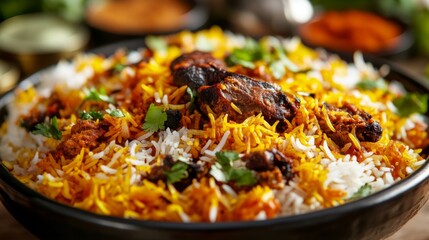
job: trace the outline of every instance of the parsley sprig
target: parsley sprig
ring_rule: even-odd
[[[57,140],[61,140],[62,136],[62,132],[60,130],[58,126],[57,118],[55,116],[51,119],[50,123],[40,123],[35,126],[36,130],[34,130],[33,129],[32,134],[38,135],[39,134],[49,138],[53,138]]]
[[[357,200],[367,196],[371,194],[372,190],[372,186],[367,183],[366,183],[360,187],[357,192],[356,192],[347,200],[352,201]]]
[[[144,120],[145,120],[144,125],[143,123],[142,128],[146,131],[151,131],[155,132],[159,130],[164,130],[165,128],[164,124],[167,119],[167,114],[162,108],[158,107],[153,104],[152,103],[149,107]]]
[[[106,111],[109,115],[117,118],[121,118],[125,116],[123,112],[119,109],[106,109]]]
[[[385,80],[381,78],[380,78],[376,80],[373,80],[368,79],[360,81],[356,85],[356,87],[361,90],[373,90],[378,89],[383,90],[387,90],[388,85],[387,84]]]
[[[273,76],[277,79],[281,79],[286,73],[286,69],[293,72],[297,72],[301,69],[287,57],[286,52],[279,39],[271,38],[263,39],[258,42],[250,38],[246,39],[245,45],[241,48],[234,49],[230,55],[226,58],[226,62],[230,65],[241,65],[248,68],[255,68],[255,62],[262,60],[268,63],[268,66]]]
[[[216,152],[216,161],[210,170],[210,174],[217,180],[223,182],[227,182],[231,181],[235,182],[239,186],[251,186],[256,184],[257,180],[252,171],[248,169],[244,168],[233,168],[233,162],[240,159],[238,153],[231,151]]]
[[[91,100],[96,101],[101,101],[109,103],[114,103],[114,102],[113,98],[109,97],[106,93],[105,89],[102,87],[101,86],[98,90],[94,88],[86,89],[84,90],[85,96],[84,102],[85,101]]]
[[[408,94],[402,96],[394,100],[393,99],[393,103],[397,109],[397,114],[401,117],[406,117],[414,113],[426,113],[428,107],[428,103],[429,95],[425,94],[412,93],[408,93]]]
[[[84,110],[79,113],[79,117],[83,120],[92,120],[103,119],[103,113],[99,111],[90,111],[88,112]]]
[[[145,38],[145,42],[149,49],[153,50],[151,51],[166,52],[168,48],[168,44],[165,38],[156,36],[148,36]]]
[[[167,182],[168,184],[172,184],[176,182],[180,182],[183,179],[188,177],[188,173],[187,168],[188,170],[188,164],[185,163],[180,161],[178,161],[169,169],[171,170],[164,170],[165,175],[166,173],[167,178]]]

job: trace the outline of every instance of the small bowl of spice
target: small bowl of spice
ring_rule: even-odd
[[[386,18],[371,12],[356,10],[349,10],[345,11],[329,11],[323,12],[317,15],[310,21],[298,27],[298,32],[303,41],[309,45],[314,46],[323,47],[333,51],[348,52],[361,51],[363,52],[386,57],[396,55],[406,51],[412,46],[413,42],[412,36],[405,24],[394,19]]]

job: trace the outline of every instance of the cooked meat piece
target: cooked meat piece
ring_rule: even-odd
[[[146,177],[149,181],[154,182],[162,181],[167,182],[167,177],[166,172],[169,172],[174,164],[176,163],[171,155],[168,155],[163,158],[162,165],[153,166],[150,173]],[[182,191],[188,186],[192,184],[193,179],[199,178],[203,177],[203,171],[205,171],[201,164],[197,163],[189,162],[187,169],[188,177],[181,180],[181,181],[173,183],[173,185],[178,191]]]
[[[317,115],[318,120],[323,132],[327,134],[334,142],[340,146],[342,146],[352,141],[347,134],[354,132],[358,140],[365,142],[377,142],[381,137],[382,133],[382,129],[379,123],[373,119],[371,115],[353,105],[345,102],[341,109],[329,104],[325,104],[329,119],[336,132],[334,132],[330,129],[321,110]]]
[[[286,127],[285,119],[290,120],[294,117],[299,107],[299,102],[297,98],[291,96],[287,96],[278,86],[262,81],[258,81],[252,78],[239,74],[226,71],[225,63],[215,58],[208,53],[200,52],[196,52],[182,55],[173,61],[170,67],[172,72],[175,85],[186,85],[193,89],[198,89],[199,95],[198,104],[199,102],[201,112],[208,113],[207,106],[216,114],[228,113],[229,119],[240,122],[250,116],[261,113],[270,124],[280,121],[277,127],[277,131],[284,131]]]
[[[63,140],[56,148],[57,153],[64,155],[64,157],[69,159],[74,157],[79,154],[82,148],[94,149],[99,145],[97,140],[102,137],[105,132],[101,125],[96,123],[95,121],[89,120],[78,120],[76,124],[71,128],[71,134],[68,138]]]
[[[288,182],[293,177],[292,164],[292,160],[276,149],[270,149],[272,150],[267,150],[260,152],[254,152],[246,155],[241,159],[246,162],[246,167],[249,169],[257,171],[257,172],[272,171],[277,168]]]
[[[36,109],[32,109],[29,114],[21,119],[20,125],[28,131],[32,131],[36,130],[35,126],[38,124],[43,122],[46,116],[44,112],[41,112]]]
[[[31,109],[30,113],[26,116],[24,116],[21,120],[21,126],[25,128],[27,131],[31,131],[36,130],[35,127],[38,124],[44,122],[45,118],[47,117],[51,118],[55,116],[59,116],[60,114],[60,110],[64,107],[58,95],[58,93],[54,92],[53,92],[51,96],[47,99],[44,99],[38,104],[37,104],[35,108]],[[39,104],[44,106],[45,109],[41,110]]]
[[[166,171],[170,170],[173,165],[174,165],[174,161],[171,155],[168,155],[164,157],[162,161],[162,165],[157,165],[152,167],[150,173],[147,177],[148,180],[156,183],[156,182],[160,180],[162,181],[166,181],[167,179],[165,172]]]
[[[284,188],[285,184],[284,178],[285,178],[279,168],[274,168],[273,170],[269,171],[258,172],[258,184],[263,186],[267,186],[274,189],[280,189]]]
[[[182,116],[181,112],[178,110],[166,110],[167,118],[168,119],[164,122],[164,126],[173,130],[175,130],[180,127],[180,123]]]
[[[197,51],[186,54],[184,54],[177,58],[171,63],[170,67],[175,85],[181,86],[186,85],[192,89],[197,90],[199,87],[216,83],[220,81],[228,75],[225,63],[222,61],[213,57],[210,53]]]
[[[228,114],[229,119],[240,122],[251,116],[261,113],[268,122],[272,124],[278,121],[277,130],[284,131],[287,126],[284,120],[292,120],[296,114],[299,107],[299,100],[292,96],[288,96],[276,85],[261,81],[257,81],[243,75],[230,73],[230,76],[226,77],[222,82],[209,86],[204,86],[199,89],[199,97],[198,101],[202,112],[208,114],[208,106],[215,114]]]

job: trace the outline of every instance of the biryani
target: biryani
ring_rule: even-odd
[[[214,27],[194,33],[183,32],[163,37],[148,36],[140,49],[118,49],[110,56],[92,53],[83,54],[70,61],[62,62],[36,76],[37,84],[28,84],[17,89],[7,105],[8,115],[1,127],[0,154],[3,166],[23,183],[47,197],[67,205],[99,214],[145,220],[184,222],[215,222],[261,220],[309,212],[345,204],[381,190],[407,177],[425,163],[424,150],[429,143],[426,119],[427,95],[408,93],[399,82],[386,80],[387,66],[377,69],[364,61],[361,54],[356,53],[352,64],[320,49],[313,50],[303,45],[297,37],[287,39],[269,36],[256,40],[226,32]]]

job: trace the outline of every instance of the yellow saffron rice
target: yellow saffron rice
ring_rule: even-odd
[[[277,44],[286,54],[276,64],[281,66],[280,72],[268,60],[258,59],[249,67],[234,64],[229,66],[229,71],[245,74],[250,71],[262,76],[299,100],[301,106],[292,121],[285,120],[286,130],[282,132],[276,131],[279,121],[269,124],[262,114],[251,116],[241,122],[232,121],[227,114],[217,114],[207,105],[206,116],[196,109],[188,88],[174,85],[169,64],[180,55],[196,50],[210,51],[215,58],[224,59],[247,44],[246,38],[213,28],[194,33],[184,32],[158,39],[168,44],[161,49],[155,47],[136,49],[118,49],[111,57],[89,53],[80,55],[70,62],[62,62],[55,68],[40,75],[40,85],[16,89],[13,100],[8,104],[9,116],[0,129],[1,138],[0,155],[2,163],[20,181],[44,195],[61,203],[100,214],[134,219],[188,222],[206,222],[260,220],[303,213],[347,203],[365,186],[376,192],[405,178],[425,162],[419,153],[428,144],[427,129],[424,116],[417,112],[402,118],[392,101],[407,93],[379,88],[368,90],[356,87],[362,81],[377,81],[384,77],[371,65],[360,62],[348,63],[335,56],[308,48],[297,39],[262,38],[258,43],[262,46]],[[185,164],[198,161],[205,168],[210,169],[216,160],[216,153],[228,150],[242,155],[272,149],[276,149],[292,160],[293,179],[275,184],[258,184],[240,189],[210,174],[192,180],[186,188],[180,190],[166,181],[151,181],[147,178],[167,155]],[[103,123],[106,129],[101,142],[91,149],[82,147],[72,159],[54,153],[62,140],[26,131],[21,125],[22,118],[36,108],[46,108],[46,102],[53,94],[62,103],[57,119],[62,138],[67,138],[81,117],[75,109],[92,110],[85,99],[92,89],[102,89],[109,96],[114,96],[114,101],[99,103],[102,119],[94,120],[97,125]],[[336,131],[325,104],[341,107],[346,102],[352,104],[379,122],[383,130],[380,140],[373,142],[359,141],[354,132],[348,133],[349,142],[342,146],[337,145],[320,127],[323,119],[331,131]],[[178,110],[182,114],[179,128],[151,131],[143,127],[151,103],[164,110]],[[240,115],[244,111],[231,102],[230,107]],[[389,89],[399,89],[392,84],[386,83]]]

